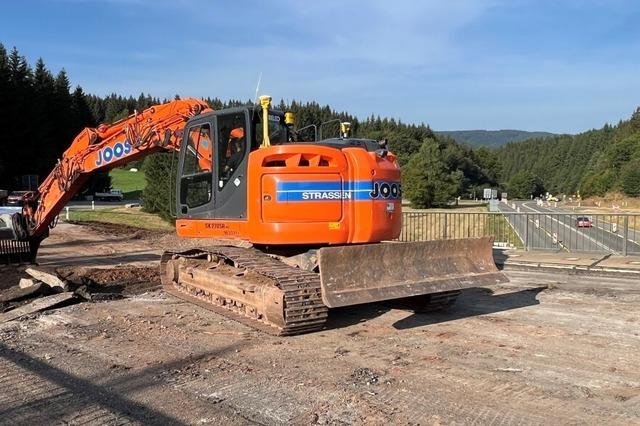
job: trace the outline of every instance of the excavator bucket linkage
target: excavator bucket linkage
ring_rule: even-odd
[[[9,264],[18,264],[33,263],[35,260],[35,253],[32,249],[30,242],[26,241],[18,241],[7,239],[0,239],[0,265]]]
[[[493,237],[403,243],[397,242],[321,248],[318,254],[318,262],[321,282],[323,302],[330,308],[458,290],[478,286],[507,282],[507,277],[496,268],[492,253]]]
[[[32,240],[28,240],[24,230],[24,226],[21,222],[21,215],[17,214],[0,214],[0,265],[9,264],[15,264],[32,263],[34,262],[41,239]]]

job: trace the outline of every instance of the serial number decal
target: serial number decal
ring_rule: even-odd
[[[228,227],[228,225],[224,223],[205,223],[205,228],[208,229],[227,229]]]

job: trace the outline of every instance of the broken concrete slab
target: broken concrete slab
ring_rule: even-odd
[[[10,302],[41,293],[43,285],[42,283],[36,283],[28,287],[23,287],[15,286],[4,291],[0,295],[0,302]]]
[[[75,290],[75,294],[84,299],[91,302],[104,301],[123,299],[125,296],[119,293],[114,293],[90,292],[86,285],[83,285]]]
[[[27,278],[21,278],[19,283],[19,287],[23,289],[26,288],[34,286],[37,282],[36,280]]]
[[[0,323],[11,321],[19,318],[23,316],[39,312],[56,306],[66,301],[72,300],[75,296],[73,292],[65,292],[37,299],[30,303],[17,308],[0,315]]]
[[[13,226],[12,214],[4,213],[0,215],[0,239],[16,240],[17,236]]]
[[[69,287],[67,280],[62,280],[58,275],[52,272],[49,272],[43,269],[37,269],[32,267],[26,269],[25,272],[37,280],[41,281],[48,285],[52,287],[58,287],[63,291],[67,291]]]

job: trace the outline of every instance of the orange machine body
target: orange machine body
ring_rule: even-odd
[[[377,242],[397,238],[401,229],[401,193],[400,170],[393,154],[382,155],[359,147],[338,148],[314,143],[292,143],[259,149],[250,153],[248,163],[247,213],[245,220],[214,219],[179,219],[176,224],[177,234],[184,237],[236,239],[246,240],[255,244],[276,245],[333,245]]]

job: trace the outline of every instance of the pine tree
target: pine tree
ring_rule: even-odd
[[[544,187],[540,178],[529,171],[520,171],[510,179],[507,186],[509,195],[512,198],[528,199],[542,195],[545,191]]]
[[[147,184],[142,193],[143,207],[144,211],[157,214],[164,219],[170,222],[174,221],[171,212],[175,207],[175,182],[177,170],[175,163],[174,155],[170,153],[160,153],[149,156],[144,159],[142,168],[144,172]]]
[[[413,207],[420,208],[430,208],[436,206],[445,206],[459,194],[462,188],[463,173],[459,170],[451,170],[447,167],[440,144],[435,139],[426,139],[420,149],[409,161],[403,171],[403,195],[411,201]]]
[[[32,73],[25,57],[20,55],[16,47],[14,47],[11,52],[8,59],[9,77],[10,81],[14,87],[19,88],[27,87],[30,85]]]
[[[625,165],[621,172],[620,180],[621,182],[621,188],[625,194],[634,197],[640,197],[640,159],[635,159]]]
[[[4,46],[0,43],[0,126],[3,130],[0,134],[0,188],[6,188],[5,184],[8,180],[7,171],[7,165],[9,161],[9,154],[8,149],[11,141],[7,138],[11,123],[7,122],[7,110],[10,104],[10,100],[8,95],[9,91],[9,71],[7,51]]]

